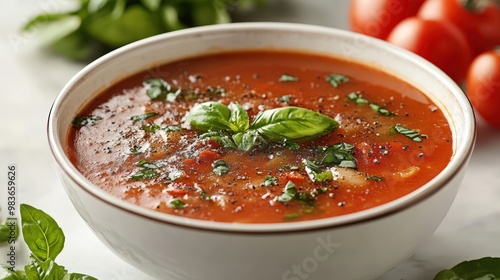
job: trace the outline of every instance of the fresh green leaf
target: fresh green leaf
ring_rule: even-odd
[[[302,108],[296,107],[284,107],[264,111],[257,115],[250,126],[250,129],[254,129],[258,131],[261,136],[276,142],[288,140],[308,140],[322,136],[329,133],[338,127],[338,123],[331,118],[322,114]]]
[[[280,100],[280,102],[286,103],[290,103],[291,99],[290,95],[284,95],[282,96],[281,96],[279,100]]]
[[[20,211],[22,222],[22,231],[24,238],[24,240],[34,256],[41,261],[45,261],[49,259],[55,260],[57,256],[62,250],[64,246],[65,237],[63,232],[54,219],[44,212],[26,204],[20,204]]]
[[[368,176],[368,179],[373,180],[379,182],[384,180],[386,178],[377,176],[370,175],[372,176]]]
[[[289,202],[295,198],[297,192],[296,187],[296,186],[292,181],[288,181],[288,183],[286,184],[282,194],[281,195],[276,197],[276,200],[280,202]]]
[[[12,237],[15,241],[19,235],[19,226],[18,228],[17,220],[15,219],[8,218],[5,223],[0,224],[0,243],[6,242],[12,239]]]
[[[378,104],[373,102],[370,102],[366,99],[356,92],[352,92],[348,95],[348,99],[355,102],[356,104],[361,105],[367,105],[367,104],[371,107],[373,111],[379,114],[386,116],[391,116],[396,115]]]
[[[161,167],[162,166],[161,164],[157,164],[150,162],[147,161],[143,159],[144,160],[141,160],[135,164],[136,166],[141,167],[152,169],[156,169]]]
[[[344,83],[346,83],[350,80],[349,77],[339,74],[331,74],[326,77],[326,81],[330,83],[334,88],[336,88],[340,85]]]
[[[59,280],[64,279],[68,271],[64,267],[57,264],[53,259],[39,260],[36,256],[32,255],[29,260],[29,264],[25,267],[25,271],[28,279],[39,280]]]
[[[261,138],[257,130],[247,130],[247,131],[238,133],[234,135],[233,134],[233,139],[237,146],[238,150],[245,151],[249,151],[258,143]],[[263,142],[265,141],[260,141]]]
[[[102,120],[102,117],[98,116],[79,116],[75,117],[72,123],[73,127],[77,127],[89,125],[94,125],[96,121],[101,120]]]
[[[299,78],[288,74],[284,74],[279,78],[279,82],[294,82],[299,81]]]
[[[2,267],[5,275],[1,280],[32,280],[30,279],[29,279],[24,271],[20,270],[10,271],[12,270],[5,268],[7,267]]]
[[[354,147],[353,145],[343,142],[339,143],[331,146],[322,148],[323,154],[324,154],[323,158],[319,162],[319,164],[329,166],[335,166],[347,168],[353,168],[353,169],[357,168],[356,160],[352,154]]]
[[[170,203],[169,203],[172,207],[176,209],[180,209],[184,207],[187,204],[183,202],[183,201],[179,199],[175,199],[175,200],[170,201]]]
[[[228,121],[231,117],[231,111],[228,107],[223,104],[216,102],[204,102],[206,103],[196,104],[190,111],[188,117],[188,121],[192,127],[204,132],[213,131],[232,131],[237,128]]]
[[[215,1],[200,1],[192,7],[191,15],[193,21],[195,25],[199,26],[215,24],[226,23],[230,22],[230,18],[225,6],[219,2]]]
[[[140,146],[132,146],[134,147],[130,148],[130,152],[137,155],[137,154],[141,154],[142,152],[142,147]]]
[[[143,5],[144,6],[151,11],[157,11],[160,7],[162,1],[160,0],[140,0]]]
[[[228,107],[231,111],[231,115],[229,121],[232,124],[236,127],[236,131],[234,128],[232,132],[243,132],[249,129],[249,117],[247,113],[240,104],[236,103],[230,103]]]
[[[87,20],[85,26],[87,32],[101,42],[110,47],[114,48],[163,32],[163,29],[156,23],[155,19],[147,9],[139,4],[124,7],[122,12],[116,12],[122,10],[121,5],[108,14],[99,16],[90,16]],[[116,0],[116,3],[124,3],[125,1]]]
[[[233,140],[229,136],[224,134],[219,131],[215,131],[213,132],[207,132],[199,136],[201,139],[208,138],[215,141],[219,143],[222,147],[232,149],[236,149],[238,148]]]
[[[179,17],[179,12],[177,8],[173,5],[168,4],[164,4],[161,8],[161,12],[160,14],[163,25],[168,31],[173,31],[183,29],[187,27],[188,26],[183,23],[182,23]]]
[[[135,122],[144,120],[155,116],[159,114],[156,112],[150,112],[148,113],[147,113],[139,115],[131,116],[130,119],[131,120]]]
[[[217,160],[212,163],[213,171],[216,175],[221,176],[230,172],[230,168],[229,166],[224,160],[220,159],[218,160]]]
[[[153,169],[147,168],[143,168],[138,171],[130,176],[130,179],[133,180],[142,180],[153,179],[159,176],[159,173]]]
[[[364,105],[369,104],[369,101],[365,99],[355,92],[351,92],[348,96],[348,99],[355,102],[356,104],[360,105]]]
[[[399,124],[397,124],[392,128],[395,133],[398,133],[403,135],[411,139],[416,142],[422,142],[422,139],[419,133],[414,130],[407,128]]]
[[[276,177],[270,175],[266,175],[265,178],[264,184],[263,182],[262,185],[266,187],[274,186],[278,184],[278,181]]]
[[[500,258],[486,257],[480,259],[468,261],[463,262],[453,267],[454,268],[444,270],[438,273],[432,280],[496,280],[500,279]]]
[[[148,78],[150,79],[145,79],[145,83],[150,86],[147,90],[147,94],[151,99],[156,100],[174,102],[181,93],[181,89],[174,89],[170,84],[163,80],[159,78]]]

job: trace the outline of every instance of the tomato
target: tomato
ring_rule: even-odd
[[[417,16],[424,19],[441,20],[451,22],[461,29],[468,39],[473,51],[474,56],[491,49],[495,46],[500,44],[500,8],[495,4],[490,2],[488,5],[482,8],[473,6],[472,4],[464,5],[463,1],[455,0],[428,0],[421,8]],[[467,1],[469,4],[471,1]]]
[[[449,22],[421,19],[417,17],[412,17],[404,20],[393,29],[387,38],[387,41],[394,44],[409,50],[423,57],[433,63],[451,77],[455,82],[460,83],[465,79],[468,67],[472,59],[471,49],[466,38],[458,28]]]
[[[349,15],[349,22],[351,30],[378,38],[385,39],[392,29],[396,25],[404,19],[416,15],[420,7],[425,0],[353,0],[350,2]]]
[[[473,106],[478,114],[487,122],[491,125],[500,129],[500,49],[496,49],[482,54],[475,58],[472,63],[467,74],[466,85],[467,83],[467,93]]]

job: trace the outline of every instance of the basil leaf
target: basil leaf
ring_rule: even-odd
[[[315,197],[309,193],[305,192],[298,192],[295,198],[300,204],[307,206],[314,206],[315,204]]]
[[[159,114],[156,112],[149,112],[151,113],[147,113],[139,115],[131,116],[130,119],[131,120],[135,122],[144,120],[157,115]]]
[[[163,165],[159,164],[155,164],[147,161],[143,159],[135,164],[136,166],[140,167],[144,167],[150,169],[156,169],[161,167]]]
[[[0,225],[0,243],[10,241],[13,236],[15,241],[19,235],[19,228],[16,219],[7,218],[6,222],[1,224]],[[14,236],[11,235],[11,233],[14,233]]]
[[[217,160],[212,163],[213,171],[216,175],[221,176],[230,172],[230,170],[229,166],[224,160],[220,159],[218,160]]]
[[[279,100],[280,100],[280,102],[286,103],[290,103],[291,99],[290,95],[284,95],[282,96],[281,96]]]
[[[25,267],[25,271],[28,279],[53,280],[59,280],[64,279],[67,274],[67,270],[63,267],[54,262],[54,260],[50,258],[46,260],[40,260],[35,256],[31,255],[29,260],[29,264]]]
[[[259,133],[255,130],[249,130],[243,133],[241,132],[234,135],[233,134],[233,139],[237,146],[238,150],[245,151],[250,151],[258,142],[261,137],[260,137]]]
[[[27,276],[25,272],[20,270],[13,271],[9,269],[6,267],[2,267],[5,275],[6,272],[6,276],[5,276],[0,280],[30,280]]]
[[[349,77],[339,74],[331,74],[326,77],[326,81],[330,83],[334,88],[336,88],[341,84],[346,83],[350,80]]]
[[[173,89],[170,84],[163,80],[159,78],[152,78],[148,79],[145,79],[145,83],[149,85],[149,87],[147,90],[147,94],[151,99],[163,101],[174,102],[181,93],[181,89]]]
[[[296,189],[296,185],[291,181],[288,181],[288,182],[285,187],[283,193],[279,196],[276,197],[276,200],[280,202],[288,202],[295,198],[296,193],[297,193]]]
[[[208,132],[201,135],[200,136],[201,139],[205,138],[209,138],[219,143],[222,147],[232,149],[237,149],[237,147],[235,143],[230,137],[218,131],[213,131],[215,132]],[[236,136],[234,134],[233,138]]]
[[[62,250],[64,246],[65,237],[63,232],[54,219],[41,210],[35,208],[26,204],[20,204],[20,211],[22,222],[22,231],[24,238],[24,240],[34,256],[41,261],[45,261],[49,259],[55,260],[57,256]]]
[[[422,139],[419,133],[414,130],[407,128],[399,124],[397,124],[392,128],[394,132],[401,134],[411,139],[416,142],[422,142]]]
[[[126,0],[117,0],[113,11],[104,15],[92,15],[87,19],[85,27],[87,32],[101,42],[110,47],[114,48],[163,32],[159,25],[155,22],[155,18],[142,6],[137,4],[127,6],[125,9]]]
[[[292,220],[300,218],[301,215],[298,213],[288,213],[284,215],[285,219],[290,220]]]
[[[500,279],[500,258],[486,257],[480,259],[462,262],[450,269],[447,269],[440,272],[432,279],[434,280],[493,280]]]
[[[89,125],[94,125],[96,121],[101,120],[102,120],[102,117],[98,116],[79,116],[75,117],[72,123],[73,127],[79,127]]]
[[[288,74],[284,74],[279,78],[279,82],[294,82],[299,81],[299,78]]]
[[[276,177],[270,175],[266,175],[265,178],[265,179],[264,183],[260,184],[266,187],[274,186],[278,184],[278,181]]]
[[[188,117],[188,121],[192,127],[204,132],[211,131],[220,131],[222,130],[233,131],[233,128],[237,130],[237,127],[229,122],[232,113],[230,109],[226,106],[220,103],[216,102],[204,102],[206,103],[196,104],[190,111]]]
[[[182,208],[186,205],[183,201],[179,199],[174,199],[176,200],[173,200],[169,203],[173,208],[178,209]]]
[[[258,114],[250,126],[251,129],[255,129],[263,136],[273,141],[296,140],[307,140],[319,137],[327,134],[338,127],[338,123],[330,117],[303,108],[295,107],[284,107],[281,108],[266,110]]]
[[[391,116],[396,115],[378,104],[373,102],[370,102],[362,97],[358,93],[354,92],[352,92],[348,95],[348,99],[355,102],[356,104],[360,105],[364,105],[369,104],[373,111],[379,114],[386,116]]]
[[[153,179],[159,176],[159,173],[153,169],[147,168],[143,168],[130,176],[130,179],[133,180],[140,180]]]
[[[369,104],[369,101],[363,98],[358,94],[356,92],[352,92],[348,95],[348,99],[355,102],[356,104],[361,105]]]
[[[174,5],[166,4],[162,6],[160,11],[160,15],[163,25],[168,31],[172,31],[182,29],[187,27],[186,25],[181,22],[179,16],[179,12]]]
[[[236,130],[233,129],[234,132],[242,132],[248,129],[249,127],[249,117],[247,113],[240,104],[236,103],[230,103],[228,107],[231,112],[229,122],[235,126]]]
[[[371,180],[373,180],[379,182],[385,180],[385,179],[384,177],[376,176],[371,175],[371,176],[366,177]]]

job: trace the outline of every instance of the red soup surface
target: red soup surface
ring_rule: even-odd
[[[104,190],[126,201],[165,213],[203,220],[245,223],[269,223],[311,220],[348,214],[380,205],[401,197],[415,190],[436,176],[448,163],[452,155],[452,137],[449,125],[441,110],[418,90],[405,82],[371,67],[335,58],[304,53],[259,50],[214,54],[176,61],[131,76],[106,89],[74,119],[67,152],[74,164],[87,179]]]

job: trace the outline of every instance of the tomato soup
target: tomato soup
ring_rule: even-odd
[[[414,87],[388,74],[368,66],[336,58],[299,52],[250,50],[189,58],[155,67],[124,79],[106,89],[75,117],[69,137],[67,152],[73,163],[83,175],[100,188],[128,202],[169,214],[203,220],[244,223],[271,223],[300,221],[339,216],[371,208],[399,198],[419,188],[443,170],[452,156],[452,136],[448,121],[436,104]]]

